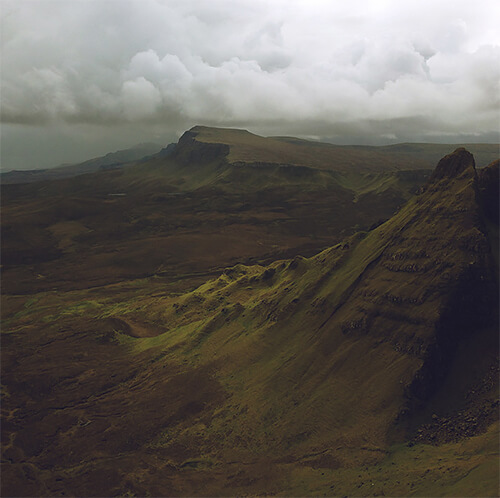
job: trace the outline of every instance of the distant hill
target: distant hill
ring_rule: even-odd
[[[212,155],[217,145],[219,154],[223,151],[223,146],[227,147],[227,159],[230,164],[276,164],[302,166],[341,172],[357,172],[432,169],[440,158],[461,146],[465,146],[478,156],[477,161],[478,168],[484,166],[499,158],[499,144],[400,144],[388,146],[342,146],[288,137],[262,137],[243,130],[195,126],[181,137],[178,145],[194,147],[197,143],[212,144]]]
[[[210,163],[234,167],[245,168],[247,181],[249,176],[255,177],[250,181],[264,184],[268,181],[280,181],[285,177],[286,183],[293,177],[309,175],[311,171],[285,169],[291,167],[312,169],[318,172],[334,172],[343,176],[348,175],[348,183],[352,175],[413,170],[432,170],[439,158],[463,145],[475,155],[477,167],[483,167],[500,157],[499,144],[441,144],[411,143],[386,146],[342,146],[290,137],[263,137],[245,130],[197,126],[183,133],[177,144],[170,144],[164,148],[157,144],[148,143],[76,164],[41,170],[11,171],[0,175],[2,184],[16,184],[67,178],[106,169],[118,168],[137,161],[141,163],[141,172],[156,170],[158,176],[169,176],[172,169],[164,160],[172,154],[177,164],[189,165],[193,174],[193,167]],[[206,171],[196,175],[195,181],[187,181],[185,187],[203,182],[204,177],[214,181],[213,170],[209,173]],[[223,181],[233,181],[233,177],[242,175],[242,170],[226,172],[231,178],[224,180],[222,172],[218,170],[218,178]],[[173,176],[189,176],[189,172],[176,170]],[[316,181],[324,181],[324,173],[316,173]],[[255,168],[259,169],[258,180],[255,176]]]
[[[162,146],[154,143],[142,143],[131,148],[109,153],[104,156],[91,159],[81,163],[76,164],[64,165],[48,169],[32,170],[15,170],[5,173],[1,173],[0,178],[3,184],[29,183],[33,182],[66,178],[83,174],[90,173],[105,169],[117,168],[126,164],[157,153],[162,149]]]
[[[409,158],[418,159],[426,162],[433,167],[441,158],[457,148],[464,147],[474,155],[477,168],[482,168],[488,165],[500,157],[500,145],[491,143],[475,143],[453,144],[421,143],[403,143],[394,145],[375,147],[360,147],[369,150],[377,150],[401,158],[405,156]]]
[[[387,191],[396,192],[406,200],[411,192],[423,183],[439,158],[457,149],[455,145],[410,144],[376,147],[354,146],[340,146],[288,137],[262,137],[243,130],[196,126],[182,134],[177,144],[169,146],[168,154],[158,154],[125,169],[123,181],[153,189],[162,184],[173,186],[180,191],[188,191],[208,187],[234,192],[252,191],[273,188],[323,189],[338,186],[353,191],[356,196]],[[498,147],[493,144],[475,144],[472,148],[480,154],[479,166],[484,166],[499,158]]]
[[[68,177],[37,182],[2,185],[2,214],[3,218],[2,259],[5,272],[13,276],[4,279],[3,286],[13,292],[30,287],[44,289],[60,286],[67,288],[86,286],[92,277],[95,284],[154,274],[160,269],[162,275],[202,273],[239,262],[264,262],[296,255],[310,256],[358,230],[367,230],[387,219],[426,182],[433,168],[417,156],[424,147],[418,146],[414,158],[409,158],[411,144],[403,147],[404,154],[396,147],[344,147],[290,138],[263,138],[243,130],[195,127],[184,134],[179,141],[154,154],[126,163],[112,162],[121,157],[113,154],[69,168]],[[31,266],[40,265],[37,271],[47,277],[33,280]],[[71,254],[78,248],[80,254],[76,261]],[[68,173],[64,167],[50,174]],[[80,174],[96,167],[96,173]]]

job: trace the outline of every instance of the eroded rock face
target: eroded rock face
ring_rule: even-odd
[[[184,133],[180,139],[172,155],[177,160],[184,165],[189,164],[199,164],[208,163],[216,160],[225,158],[229,153],[229,146],[221,143],[209,143],[198,141],[196,138],[199,133],[195,130],[191,130]]]
[[[452,153],[442,158],[439,162],[430,179],[430,183],[445,178],[453,178],[458,176],[469,168],[475,169],[475,161],[473,155],[464,148],[458,148]]]
[[[478,171],[478,186],[482,207],[486,216],[492,221],[498,224],[499,220],[499,170],[500,160],[498,160],[493,162],[486,167]]]

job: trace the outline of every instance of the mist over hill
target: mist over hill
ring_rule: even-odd
[[[101,170],[122,167],[124,164],[132,162],[157,153],[162,149],[162,146],[154,143],[143,143],[127,149],[109,153],[104,156],[95,158],[76,164],[68,164],[46,169],[23,170],[4,172],[0,174],[1,183],[6,184],[28,183],[47,180],[51,180],[71,177],[94,172]]]
[[[185,151],[188,141],[193,139],[200,149],[201,144],[219,144],[219,149],[215,148],[213,153],[225,156],[230,164],[274,164],[289,165],[348,172],[420,169],[431,169],[442,156],[457,148],[457,144],[410,143],[385,146],[335,145],[329,143],[300,139],[292,137],[263,137],[244,130],[198,126],[194,126],[179,139],[181,151]],[[115,152],[77,164],[65,165],[47,169],[13,171],[1,173],[0,178],[3,184],[25,183],[64,178],[95,172],[102,169],[117,168],[134,161],[148,162],[155,154],[160,158],[174,151],[177,144],[172,143],[165,147],[152,143],[143,143],[128,149]],[[478,167],[483,167],[495,160],[499,154],[499,144],[485,144],[461,144],[475,155]],[[224,152],[224,145],[229,148]]]
[[[229,146],[228,161],[232,163],[281,163],[344,171],[405,169],[432,169],[440,158],[459,147],[465,147],[475,155],[477,167],[484,167],[498,158],[500,144],[462,144],[407,143],[384,146],[334,145],[329,143],[306,140],[289,137],[261,137],[245,130],[240,130],[199,126],[195,126],[181,137],[181,141],[193,140],[197,142],[223,144]]]

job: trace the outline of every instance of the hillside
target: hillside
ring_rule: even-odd
[[[405,170],[432,169],[440,157],[457,148],[457,145],[441,144],[400,144],[389,146],[342,146],[287,137],[262,137],[243,130],[196,126],[181,137],[181,141],[194,143],[199,142],[208,144],[227,147],[228,162],[232,164],[251,164],[262,165],[275,164],[303,166],[346,173],[374,172]],[[467,144],[466,147],[479,157],[478,166],[485,166],[498,158],[499,152],[499,144]]]
[[[205,150],[211,149],[220,153],[223,149],[227,155],[227,159],[230,164],[241,165],[252,164],[258,166],[274,164],[293,166],[304,166],[322,170],[331,170],[339,172],[351,172],[388,171],[397,170],[399,164],[405,169],[416,169],[430,167],[419,161],[408,162],[408,156],[399,162],[393,160],[389,161],[387,156],[375,150],[365,150],[361,148],[337,146],[325,143],[283,138],[264,138],[244,130],[225,129],[196,126],[184,134],[179,143],[189,143],[194,147],[200,143],[205,144]]]
[[[472,155],[460,148],[439,162],[425,186],[386,222],[371,230],[357,233],[309,258],[299,256],[258,265],[237,264],[199,285],[183,288],[178,281],[153,278],[70,292],[46,291],[27,297],[13,295],[5,299],[2,350],[4,465],[2,478],[3,494],[49,496],[66,494],[90,496],[140,495],[179,496],[263,494],[365,496],[498,496],[498,263],[491,252],[499,230],[496,215],[498,162],[477,173]]]
[[[6,185],[9,184],[19,184],[61,179],[95,172],[101,170],[121,167],[125,164],[158,153],[163,146],[153,143],[143,143],[127,149],[109,153],[104,156],[95,158],[76,164],[63,165],[54,168],[30,170],[14,170],[0,174],[1,183]]]
[[[425,181],[429,174],[429,170],[346,172],[280,164],[232,164],[228,162],[226,144],[209,144],[191,139],[191,132],[187,132],[174,148],[116,169],[57,180],[2,186],[2,263],[5,276],[2,288],[9,293],[30,293],[38,290],[82,288],[155,275],[176,279],[181,275],[206,275],[237,263],[262,263],[297,255],[310,256],[358,230],[366,230],[389,218]],[[259,148],[254,151],[257,161]]]
[[[353,177],[376,175],[390,176],[395,172],[432,169],[440,158],[460,146],[465,147],[475,155],[477,166],[483,167],[499,158],[499,144],[449,144],[411,143],[386,146],[342,146],[290,137],[263,137],[244,130],[196,126],[183,134],[177,144],[171,144],[162,150],[159,144],[146,143],[77,164],[60,166],[55,168],[39,170],[11,171],[0,175],[2,184],[20,184],[68,178],[107,169],[122,167],[133,162],[139,162],[137,172],[161,164],[161,177],[169,177],[166,158],[176,151],[177,162],[184,164],[215,162],[225,164],[227,177],[220,171],[220,180],[231,183],[235,176],[243,174],[246,179],[256,175],[255,168],[263,177],[259,183],[286,181],[303,181],[306,176],[309,182],[330,181],[348,181]],[[218,177],[211,174],[203,179],[210,182],[217,181]],[[174,179],[178,181],[179,170],[174,168]],[[192,186],[193,182],[189,181],[184,187]]]
[[[500,144],[476,144],[472,143],[458,144],[414,143],[405,143],[380,147],[379,150],[386,153],[416,158],[426,162],[433,167],[439,160],[440,158],[449,153],[449,151],[460,147],[464,147],[474,155],[476,167],[482,168],[497,160],[500,150]]]

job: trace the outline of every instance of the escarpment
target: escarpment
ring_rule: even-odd
[[[229,154],[229,146],[221,143],[210,143],[197,140],[198,132],[196,127],[182,134],[177,144],[173,150],[171,155],[180,163],[184,165],[209,163],[213,161],[222,160]]]

